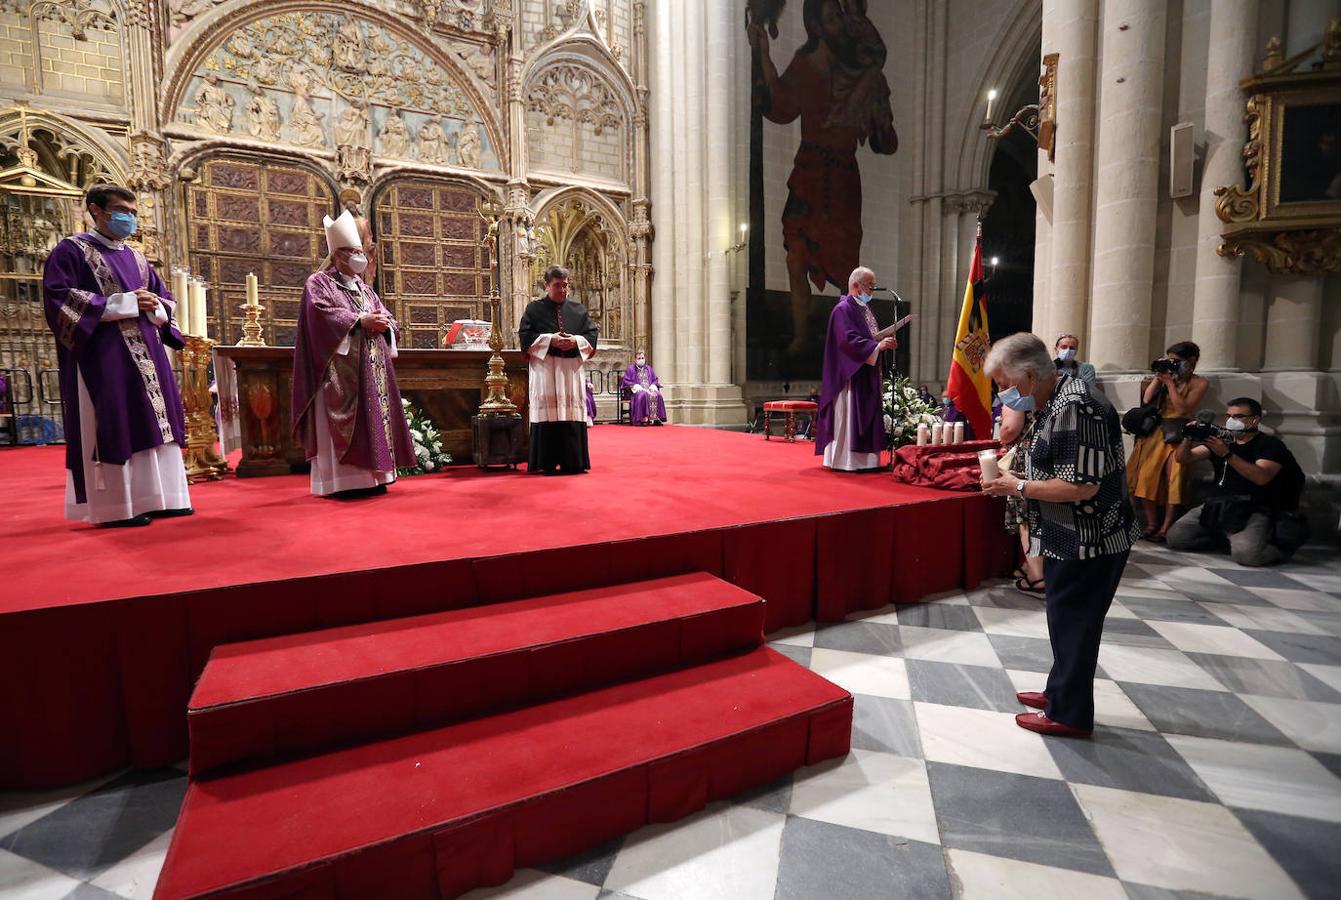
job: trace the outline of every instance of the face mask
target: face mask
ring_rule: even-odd
[[[369,262],[367,256],[362,253],[353,253],[349,258],[347,262],[347,266],[354,274],[360,274],[366,270]]]
[[[1028,412],[1034,410],[1036,404],[1033,395],[1021,395],[1018,389],[1013,386],[1000,392],[998,396],[999,401],[1006,407],[1018,412]]]
[[[941,398],[941,404],[947,407],[951,404],[951,397],[946,396]]]
[[[867,305],[871,300],[871,295],[868,293],[863,292],[863,293],[856,295],[855,298],[860,304]]]
[[[640,357],[636,359],[636,365],[642,368],[645,364],[645,359]]]
[[[1065,348],[1058,351],[1057,356],[1058,359],[1064,362],[1069,362],[1075,359],[1077,350],[1071,348]]]
[[[106,228],[112,235],[121,240],[128,238],[138,230],[137,218],[134,214],[125,212],[115,212],[110,215]]]
[[[1245,432],[1248,430],[1247,424],[1238,419],[1228,418],[1225,424],[1225,430],[1237,434]]]

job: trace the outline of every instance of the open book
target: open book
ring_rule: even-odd
[[[901,318],[891,325],[878,331],[874,336],[877,341],[893,335],[904,326],[916,318],[916,314],[911,313]]]

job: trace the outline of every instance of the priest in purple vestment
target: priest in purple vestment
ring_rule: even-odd
[[[825,467],[845,471],[873,470],[880,466],[880,453],[888,447],[883,418],[883,403],[879,357],[881,352],[897,348],[897,339],[892,336],[877,341],[874,336],[879,328],[869,304],[876,282],[875,274],[868,268],[858,266],[849,277],[849,292],[841,297],[830,314],[826,336],[815,453],[823,455]]]
[[[387,485],[395,480],[396,469],[415,466],[412,439],[405,418],[392,361],[397,354],[396,323],[376,293],[359,276],[368,269],[370,234],[347,209],[336,219],[324,218],[330,258],[327,265],[306,280],[296,335],[292,400],[293,432],[311,462],[311,493],[320,496],[352,497],[385,492]]]
[[[643,425],[653,424],[662,425],[666,420],[665,403],[661,383],[651,366],[646,364],[644,351],[639,350],[636,355],[635,362],[625,370],[621,385],[630,402],[630,420],[632,424]]]
[[[66,518],[108,526],[147,526],[153,518],[192,514],[182,452],[185,431],[182,401],[164,345],[180,349],[184,344],[175,313],[175,301],[142,252],[124,243],[137,229],[135,193],[121,186],[100,184],[89,188],[84,201],[95,228],[62,240],[49,255],[42,274],[45,317],[56,339],[66,440]]]

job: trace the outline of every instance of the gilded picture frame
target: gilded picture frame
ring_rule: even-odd
[[[1248,96],[1246,106],[1248,138],[1243,151],[1247,186],[1231,185],[1215,190],[1217,216],[1227,224],[1218,253],[1225,256],[1250,256],[1277,273],[1308,275],[1341,272],[1341,66],[1325,48],[1322,62],[1303,72],[1292,71],[1313,51],[1272,67],[1269,56],[1267,72],[1246,78],[1241,83]]]

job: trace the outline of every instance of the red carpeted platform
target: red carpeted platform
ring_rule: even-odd
[[[743,655],[473,721],[253,771],[191,783],[155,895],[160,900],[222,895],[253,898],[453,897],[471,888],[504,883],[515,868],[554,860],[653,822],[674,820],[749,787],[769,782],[796,768],[847,753],[853,700],[844,690],[762,646]]]
[[[979,496],[902,486],[889,477],[824,471],[808,443],[765,442],[761,436],[682,427],[645,429],[601,425],[589,435],[595,469],[585,476],[550,478],[464,468],[399,481],[385,497],[345,502],[310,497],[305,476],[225,481],[192,486],[196,517],[155,522],[150,528],[105,531],[63,521],[63,447],[0,449],[0,534],[7,564],[0,594],[0,789],[70,784],[126,765],[159,766],[187,755],[186,707],[193,683],[216,645],[701,571],[764,597],[767,630],[964,586],[1008,569],[1012,552],[997,504]]]
[[[300,755],[427,728],[699,663],[759,645],[764,630],[764,600],[702,572],[661,579],[216,647],[195,688],[188,712],[191,774],[198,775],[229,764]]]

